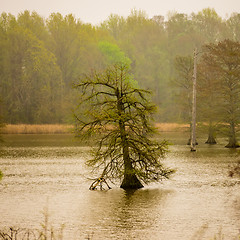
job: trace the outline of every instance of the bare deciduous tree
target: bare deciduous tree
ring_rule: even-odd
[[[91,137],[98,137],[98,143],[93,154],[93,158],[87,161],[87,164],[98,170],[103,171],[100,178],[109,179],[122,179],[121,188],[126,189],[133,189],[142,188],[144,183],[148,183],[152,181],[157,181],[168,177],[174,171],[163,167],[161,160],[167,149],[167,141],[158,142],[151,139],[154,133],[156,133],[155,129],[151,123],[151,117],[155,110],[155,106],[149,101],[147,96],[150,92],[138,88],[136,83],[128,72],[127,66],[114,65],[101,73],[94,73],[83,77],[78,85],[76,83],[76,88],[81,90],[81,102],[78,109],[85,105],[85,112],[79,111],[75,115],[78,124],[77,131],[79,135]]]
[[[221,109],[220,113],[222,117],[221,119],[226,127],[226,133],[229,139],[228,143],[225,147],[231,148],[235,148],[239,147],[237,139],[237,128],[240,122],[240,110],[239,106],[240,102],[240,83],[239,79],[240,73],[240,43],[229,40],[225,40],[216,44],[210,44],[205,46],[205,60],[209,59],[208,64],[210,67],[215,69],[215,76],[220,82],[220,86],[221,102],[219,102]]]

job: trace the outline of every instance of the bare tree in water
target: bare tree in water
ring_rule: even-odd
[[[80,90],[81,96],[80,103],[75,115],[77,122],[77,131],[78,135],[88,136],[92,139],[97,139],[97,146],[93,154],[93,158],[87,161],[88,165],[93,167],[94,170],[101,170],[101,176],[98,181],[101,183],[107,179],[120,179],[122,182],[120,187],[124,189],[137,189],[143,187],[143,183],[147,183],[160,180],[168,177],[173,171],[163,166],[161,160],[167,149],[167,141],[158,142],[151,139],[156,132],[151,120],[156,108],[148,99],[149,92],[138,87],[136,82],[128,72],[128,68],[123,65],[114,65],[103,72],[86,75],[82,78],[79,84],[76,84],[76,88]]]
[[[231,148],[236,148],[240,146],[237,140],[237,132],[240,121],[240,110],[239,106],[240,102],[240,83],[239,79],[240,73],[240,43],[229,40],[225,40],[216,44],[205,45],[204,48],[205,53],[203,59],[214,71],[214,77],[220,82],[220,98],[218,103],[221,109],[220,112],[222,122],[224,127],[226,127],[226,133],[229,139],[226,147]],[[216,88],[219,88],[219,86],[216,85]]]

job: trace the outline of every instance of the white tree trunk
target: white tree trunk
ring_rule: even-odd
[[[197,68],[197,49],[195,49],[194,52],[194,64],[193,81],[193,88],[192,105],[192,121],[191,144],[191,151],[196,151],[196,86]]]

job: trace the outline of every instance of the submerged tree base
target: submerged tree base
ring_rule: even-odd
[[[228,144],[224,147],[229,148],[239,148],[240,147],[239,143],[238,143],[236,138],[235,137],[231,137],[230,139],[229,137],[229,141]]]
[[[135,174],[129,174],[125,175],[122,183],[120,187],[120,188],[127,189],[137,189],[142,188],[144,187]]]
[[[217,143],[214,137],[213,136],[209,136],[206,142],[204,143],[207,144],[217,144]]]
[[[229,143],[224,147],[229,148],[239,148],[240,146],[238,143]]]

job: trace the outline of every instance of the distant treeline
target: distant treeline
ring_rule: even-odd
[[[77,81],[81,75],[91,71],[105,69],[107,65],[118,59],[125,57],[131,66],[131,72],[140,87],[153,90],[153,101],[159,106],[159,114],[157,120],[163,122],[176,122],[185,121],[186,114],[183,110],[179,96],[182,87],[177,83],[179,72],[177,68],[181,65],[181,61],[176,65],[177,56],[193,56],[193,51],[196,46],[200,51],[204,44],[215,43],[227,39],[234,41],[240,41],[240,13],[234,13],[227,19],[222,19],[214,10],[209,8],[190,15],[178,13],[171,13],[166,20],[163,16],[155,16],[151,19],[142,11],[132,10],[131,14],[126,18],[116,15],[112,15],[104,22],[96,26],[84,23],[72,15],[63,16],[59,13],[53,13],[46,19],[41,17],[38,13],[26,11],[16,17],[10,14],[2,13],[0,19],[0,114],[6,123],[13,124],[19,123],[34,124],[66,123],[71,120],[71,112],[74,108],[78,100],[78,94],[72,87],[73,83]]]

